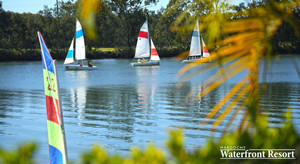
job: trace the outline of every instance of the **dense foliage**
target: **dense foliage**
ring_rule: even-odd
[[[108,0],[98,1],[97,12],[94,16],[96,21],[92,23],[96,24],[94,30],[88,30],[84,27],[89,25],[80,17],[81,5],[81,0],[75,1],[71,1],[65,2],[59,1],[58,5],[54,5],[53,8],[46,6],[36,14],[28,13],[16,13],[8,11],[4,11],[2,7],[2,3],[0,0],[0,49],[6,49],[10,51],[10,55],[16,56],[15,52],[21,53],[23,52],[30,53],[29,49],[39,49],[39,46],[36,32],[40,31],[43,35],[49,48],[52,49],[64,49],[66,52],[75,33],[75,20],[77,16],[82,22],[85,35],[90,37],[86,37],[86,43],[88,54],[92,47],[98,48],[105,47],[127,49],[127,51],[122,51],[122,55],[134,52],[137,37],[140,27],[148,16],[150,34],[161,56],[175,56],[175,52],[187,50],[189,47],[192,30],[176,30],[172,29],[173,23],[185,8],[186,4],[177,5],[177,1],[171,0],[166,9],[161,9],[157,11],[148,11],[145,1],[139,0],[122,1],[116,0]],[[284,22],[277,32],[272,41],[274,50],[281,52],[300,52],[299,41],[293,32],[293,28],[288,22]],[[214,4],[207,1],[202,1],[197,4],[197,10],[190,11],[189,15],[194,12],[200,15],[206,15],[212,13],[211,6]],[[246,6],[243,3],[235,7],[227,4],[226,8],[238,12],[255,5],[263,5],[254,1]],[[293,26],[299,27],[299,8],[294,9],[294,17],[298,23]],[[13,57],[2,57],[6,54],[1,53],[1,60],[7,59],[20,60]],[[90,31],[94,31],[95,35],[88,35]],[[160,52],[162,49],[167,51]],[[129,54],[125,57],[131,57]],[[170,54],[164,54],[170,52]]]
[[[181,42],[175,41],[178,36],[177,32],[170,32],[169,27],[174,18],[169,18],[163,17],[163,9],[156,12],[150,11],[147,10],[141,1],[119,1],[113,0],[109,1],[103,1],[99,6],[99,11],[96,16],[96,39],[85,37],[86,45],[89,50],[93,47],[106,47],[134,49],[139,29],[148,16],[150,33],[157,47],[187,47],[189,38],[184,38],[186,42]],[[36,31],[40,31],[42,33],[49,48],[54,49],[68,49],[75,32],[75,19],[78,18],[78,14],[80,7],[80,2],[78,1],[74,3],[70,1],[66,2],[60,1],[58,7],[58,13],[55,5],[53,9],[46,6],[38,14],[26,13],[18,14],[20,13],[7,12],[2,9],[2,3],[0,0],[0,11],[1,25],[0,38],[0,48],[5,49],[38,49],[39,47]],[[83,23],[82,22],[84,33],[88,33]],[[79,20],[83,22],[85,20]]]

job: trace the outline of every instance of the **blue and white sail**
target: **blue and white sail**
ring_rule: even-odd
[[[198,21],[197,21],[193,31],[191,43],[189,56],[201,56],[201,50],[200,37],[199,28]]]
[[[68,52],[66,58],[64,62],[64,64],[69,64],[74,63],[74,53],[73,48],[74,50],[73,46],[74,48],[74,38],[73,38]]]
[[[75,59],[78,60],[82,60],[86,59],[86,55],[85,48],[84,38],[83,34],[82,27],[78,19],[76,19],[76,37],[75,41],[76,39],[75,50]]]

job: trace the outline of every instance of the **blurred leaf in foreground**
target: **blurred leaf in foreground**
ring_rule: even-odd
[[[99,11],[101,7],[102,3],[102,0],[81,0],[80,5],[80,14],[79,16],[82,23],[87,29],[87,36],[92,39],[93,39],[97,38],[96,27],[96,15]]]
[[[5,150],[0,147],[0,163],[7,164],[30,164],[35,163],[33,159],[32,159],[34,151],[37,149],[37,144],[33,143],[26,143],[28,144],[24,144],[16,149],[17,150],[9,151]]]

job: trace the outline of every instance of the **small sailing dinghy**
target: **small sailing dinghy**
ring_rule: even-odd
[[[188,55],[187,59],[182,61],[184,63],[192,62],[198,60],[202,58],[209,57],[210,55],[206,47],[202,37],[201,36],[202,46],[202,51],[201,53],[201,48],[200,37],[198,21],[197,21],[193,31],[191,43],[189,57]]]
[[[147,19],[141,28],[138,37],[136,48],[135,57],[133,57],[138,59],[138,62],[130,63],[131,66],[144,66],[159,65],[159,63],[160,59],[153,42],[150,38],[148,27],[148,22]],[[151,40],[151,45],[150,43]]]
[[[86,60],[86,56],[85,47],[84,38],[82,30],[82,27],[77,18],[76,20],[76,26],[75,45],[75,60],[74,57],[74,50],[73,52],[74,44],[74,38],[73,38],[68,52],[66,58],[64,62],[64,66],[66,70],[93,70],[98,68],[96,66],[92,66],[88,60],[88,62],[87,66],[86,64],[85,66],[83,61]]]

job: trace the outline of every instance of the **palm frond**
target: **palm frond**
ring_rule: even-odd
[[[234,13],[216,12],[212,14],[205,15],[201,15],[200,28],[200,32],[205,31],[208,39],[207,47],[213,50],[210,57],[202,59],[186,65],[182,67],[178,74],[180,78],[179,87],[185,82],[205,72],[218,68],[218,71],[203,81],[201,85],[204,88],[196,95],[188,94],[195,99],[200,99],[221,85],[226,81],[241,72],[247,70],[247,75],[238,83],[209,111],[207,115],[201,123],[201,125],[205,125],[209,120],[215,117],[217,113],[221,113],[212,124],[212,131],[214,131],[229,114],[231,111],[235,110],[226,127],[225,132],[228,130],[239,113],[243,110],[244,114],[237,131],[248,130],[250,127],[257,128],[256,118],[261,118],[261,112],[259,100],[259,90],[258,75],[261,61],[264,55],[271,53],[270,39],[284,20],[292,20],[287,18],[292,12],[293,8],[299,7],[299,2],[291,1],[283,2],[272,2],[268,5],[251,8],[242,12]],[[181,21],[188,19],[186,11],[183,15],[179,16],[174,25],[180,25]],[[188,55],[188,52],[184,52],[177,58],[182,58]],[[194,4],[190,6],[189,10],[197,5]],[[187,30],[188,25],[183,25]],[[204,64],[208,62],[212,62],[209,64]],[[193,15],[192,19],[196,19]],[[177,26],[178,30],[181,27]],[[233,16],[237,18],[232,19]],[[238,107],[235,106],[239,103]]]
[[[216,120],[213,124],[212,132],[213,131],[214,131],[216,127],[220,124],[229,113],[232,109],[233,110],[237,103],[243,100],[244,95],[248,92],[249,92],[248,86],[245,86],[239,93],[236,97],[227,107],[222,113]],[[234,90],[234,89],[235,88],[231,89]]]
[[[205,119],[201,124],[206,124],[207,120],[211,119],[229,100],[240,90],[247,81],[247,78],[246,77],[243,79],[230,90],[229,93],[226,94],[214,107],[207,115]],[[243,90],[247,89],[245,86]]]
[[[228,122],[224,130],[224,134],[228,132],[229,132],[229,130],[233,122],[236,118],[239,112],[243,109],[245,104],[246,104],[246,100],[248,99],[244,99],[242,103],[240,105],[235,111]]]

